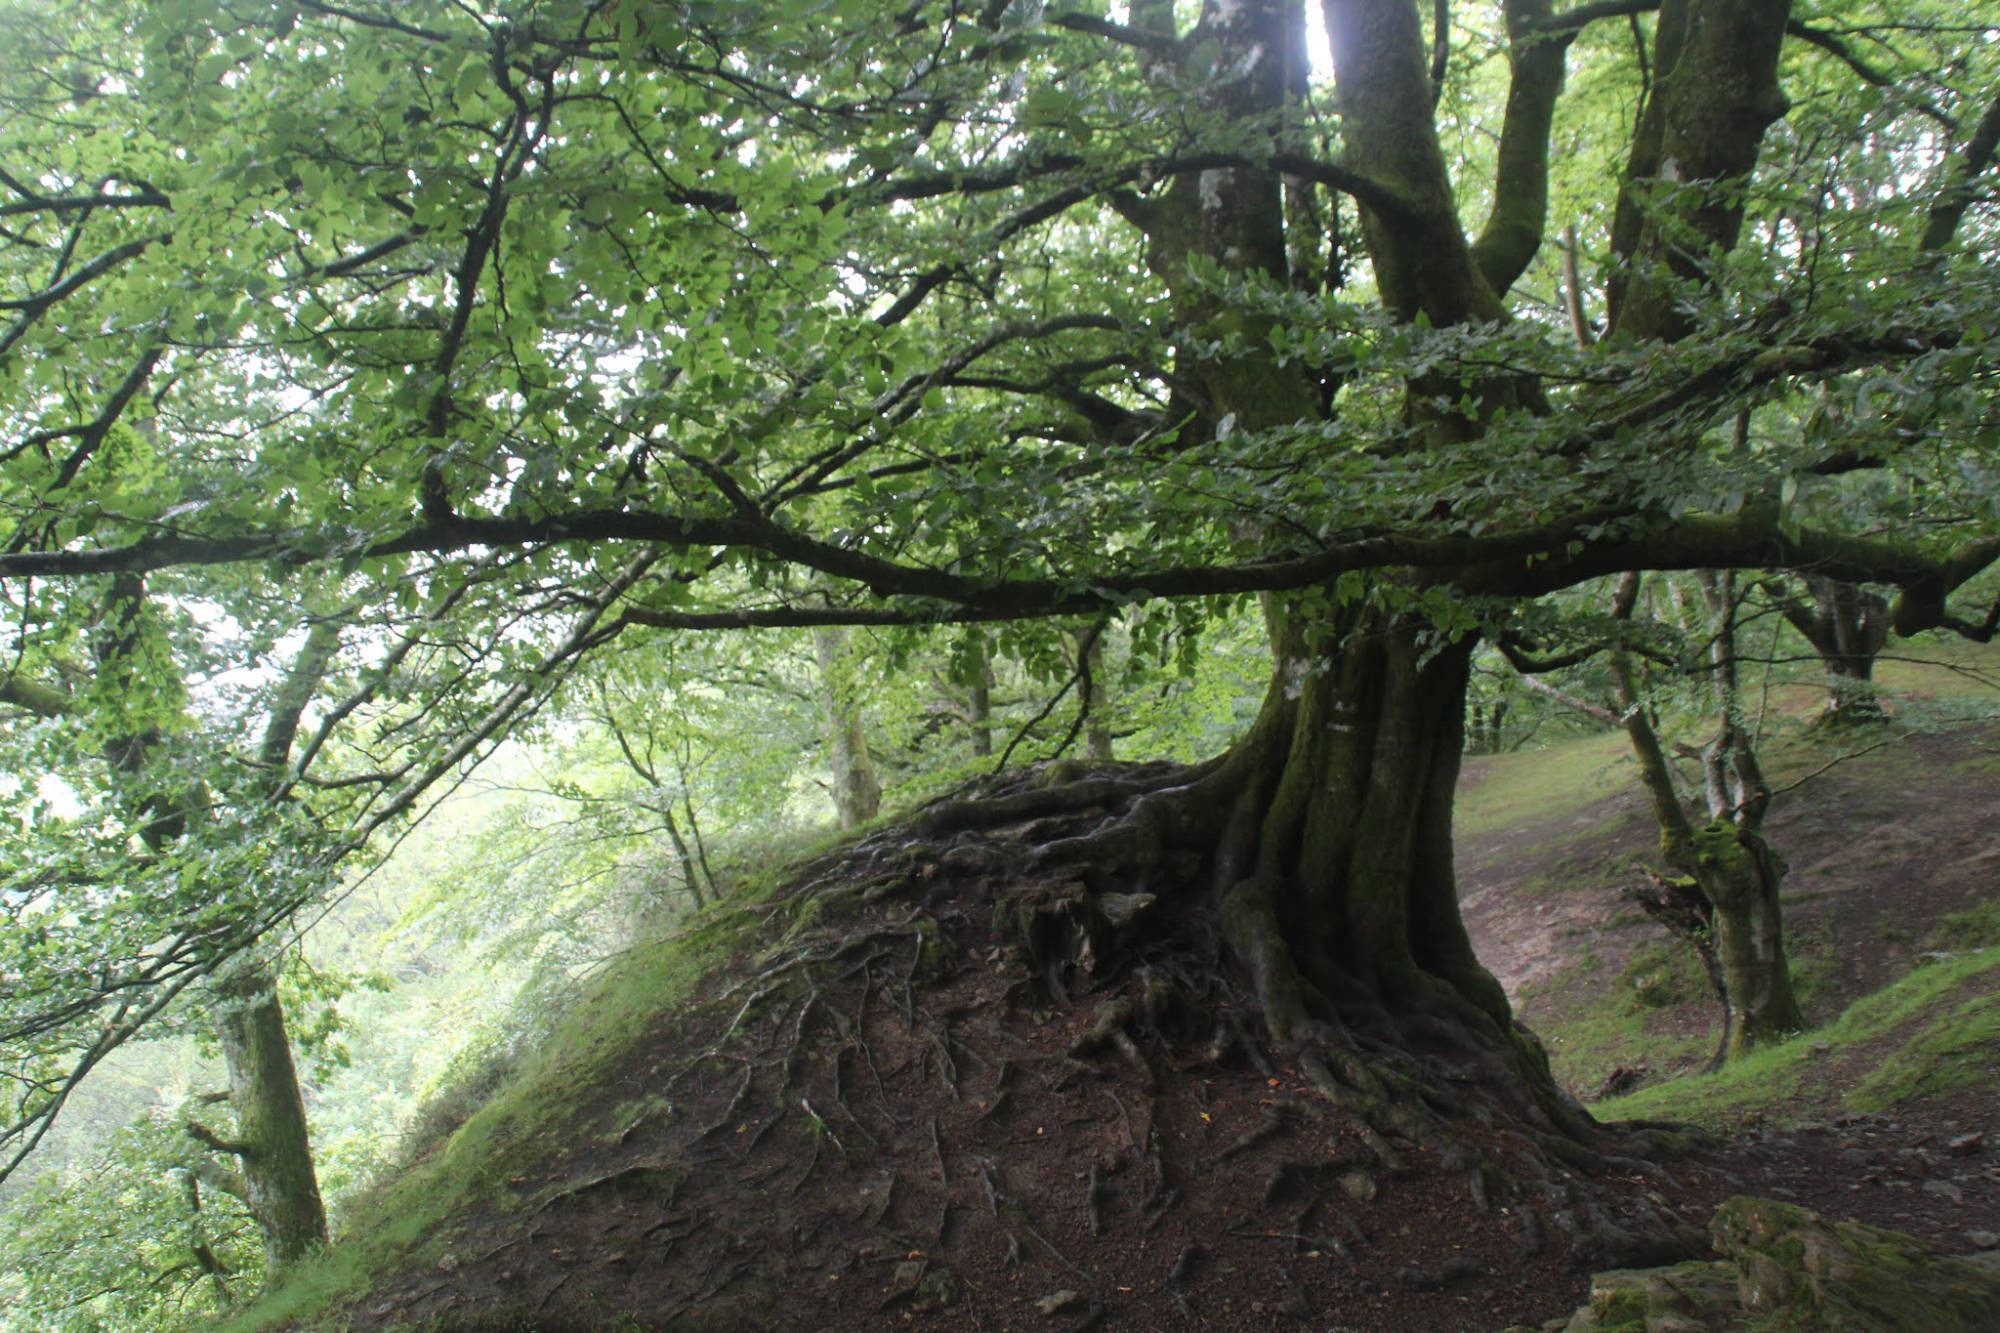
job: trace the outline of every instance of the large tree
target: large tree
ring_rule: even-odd
[[[1229,753],[1191,772],[1085,781],[938,817],[938,826],[1108,803],[1105,825],[1040,856],[1088,865],[1093,886],[1152,893],[1152,929],[1226,941],[1216,966],[1248,969],[1269,1031],[1331,1096],[1391,1119],[1449,1103],[1425,1060],[1473,1070],[1521,1116],[1588,1138],[1465,937],[1452,882],[1450,818],[1472,644],[1523,599],[1619,569],[1755,567],[1900,588],[1895,627],[1922,629],[1995,553],[1984,338],[1997,306],[1984,188],[2000,125],[1989,29],[1942,11],[1709,0],[1418,6],[1414,0],[1325,0],[1330,76],[1318,76],[1304,5],[1275,0],[1108,5],[584,2],[12,4],[0,177],[5,302],[0,577],[34,589],[138,572],[254,566],[280,591],[310,567],[417,645],[450,631],[482,646],[442,704],[413,676],[403,734],[453,738],[376,774],[380,813],[464,759],[613,634],[766,626],[917,625],[1085,616],[1163,599],[1263,598],[1275,665],[1261,713]],[[1563,290],[1543,239],[1569,223],[1598,273]],[[568,607],[576,618],[543,650],[525,632]],[[1794,428],[1807,393],[1854,405]]]

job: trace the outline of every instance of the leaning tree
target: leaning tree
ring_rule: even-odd
[[[346,603],[419,628],[356,638],[375,659],[449,631],[485,646],[450,677],[477,706],[430,702],[431,675],[398,676],[398,734],[450,739],[356,780],[392,811],[480,746],[613,635],[739,628],[1017,622],[1177,603],[1188,620],[1232,599],[1261,598],[1275,664],[1260,714],[1229,752],[1195,770],[1057,784],[934,826],[1109,803],[1103,824],[1038,854],[1156,903],[1148,921],[1251,977],[1268,1032],[1336,1099],[1383,1107],[1420,1082],[1413,1054],[1443,1055],[1543,1122],[1588,1136],[1469,943],[1455,903],[1449,822],[1472,647],[1522,600],[1622,569],[1755,568],[1896,588],[1895,628],[1923,629],[1995,554],[1986,338],[1997,308],[1987,191],[1999,120],[1991,29],[1948,7],[1729,0],[1324,1],[1322,40],[1298,0],[826,4],[553,0],[507,3],[132,0],[82,7],[10,0],[0,182],[6,328],[0,333],[2,577],[45,619],[75,614],[90,580],[247,566],[272,596],[316,570]],[[551,649],[508,627],[523,605],[573,618]],[[1805,396],[1844,403],[1795,429]],[[1568,278],[1544,241],[1570,227]]]

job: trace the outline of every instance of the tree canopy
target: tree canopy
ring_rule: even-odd
[[[1141,606],[1149,634],[1246,594],[1270,594],[1276,645],[1295,682],[1317,671],[1348,706],[1399,718],[1396,689],[1463,698],[1447,647],[1504,625],[1520,600],[1622,569],[1751,567],[1893,586],[1902,632],[1952,621],[1950,594],[1998,554],[1990,334],[2000,323],[1990,165],[2000,136],[1997,28],[1947,7],[1841,2],[1325,0],[1323,41],[1298,2],[1108,3],[641,0],[9,1],[0,10],[0,567],[14,649],[0,695],[42,723],[19,731],[23,772],[155,731],[146,774],[111,772],[95,814],[56,825],[32,782],[8,795],[33,832],[63,844],[10,881],[5,1038],[36,1052],[17,1072],[31,1125],[79,1062],[320,890],[326,871],[541,706],[575,664],[611,638],[648,631],[1037,620]],[[1214,858],[1232,938],[1278,1016],[1292,965],[1323,996],[1343,969],[1391,991],[1437,975],[1503,1028],[1506,1008],[1459,944],[1429,798],[1442,757],[1413,778],[1329,777],[1306,705],[1253,731],[1298,736],[1279,757],[1217,769],[1289,822]],[[312,624],[340,637],[292,749],[242,743]],[[1266,875],[1341,886],[1320,957],[1274,962]],[[131,814],[186,789],[198,769],[220,817],[168,854],[130,855]],[[1392,914],[1418,943],[1405,976],[1362,887],[1378,874],[1433,884]],[[1353,860],[1351,823],[1402,829],[1398,869],[1313,870]],[[1381,664],[1340,653],[1388,624],[1421,626]],[[1424,724],[1422,753],[1456,751],[1456,722]],[[1353,808],[1330,824],[1295,784]],[[90,908],[62,895],[77,883],[112,884]]]

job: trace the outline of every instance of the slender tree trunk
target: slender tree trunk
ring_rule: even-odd
[[[1094,761],[1113,760],[1113,738],[1108,710],[1111,692],[1104,677],[1102,648],[1104,625],[1100,624],[1081,633],[1076,640],[1078,663],[1078,706],[1084,717],[1085,758]]]
[[[674,815],[670,797],[665,797],[656,808],[663,817],[666,829],[676,851],[686,885],[697,909],[705,907],[707,903],[698,874],[694,857]]]
[[[1683,803],[1663,747],[1643,708],[1629,657],[1620,649],[1610,658],[1621,712],[1659,828],[1662,859],[1686,877],[1634,895],[1641,906],[1700,952],[1724,1015],[1714,1066],[1803,1027],[1784,949],[1779,891],[1785,865],[1758,832],[1768,800],[1739,712],[1734,682],[1733,607],[1727,585],[1711,581],[1702,585],[1710,606],[1711,665],[1723,718],[1716,738],[1702,751],[1710,823],[1696,829]],[[1616,619],[1629,619],[1637,597],[1640,578],[1628,574],[1620,583],[1613,610]]]
[[[246,960],[231,976],[217,983],[217,1029],[230,1080],[230,1100],[238,1124],[234,1151],[246,1189],[245,1199],[261,1233],[267,1274],[275,1275],[327,1242],[327,1228],[312,1157],[306,1115],[273,973],[265,963]]]
[[[982,627],[975,625],[967,629],[953,657],[950,683],[959,696],[957,701],[967,730],[972,754],[977,757],[989,757],[993,752],[993,734],[991,722],[993,673],[990,644]]]
[[[870,757],[856,688],[853,655],[846,631],[827,628],[815,631],[814,642],[820,677],[823,724],[828,745],[832,780],[831,791],[841,828],[852,829],[879,812],[881,791]]]
[[[274,1275],[328,1237],[314,1166],[302,1097],[269,962],[244,959],[214,989],[218,1038],[228,1074],[239,1135],[226,1148],[239,1159],[244,1201],[261,1229],[267,1275]],[[256,758],[263,775],[256,788],[261,799],[278,800],[288,779],[287,764],[301,717],[339,647],[339,626],[323,620],[310,626],[305,642],[275,694]],[[101,670],[130,672],[138,648],[149,632],[150,603],[141,577],[123,573],[113,580],[96,650]],[[135,806],[141,820],[136,833],[154,853],[166,852],[208,806],[207,791],[148,792]],[[106,753],[113,772],[126,779],[143,778],[162,737],[151,731],[117,738]]]

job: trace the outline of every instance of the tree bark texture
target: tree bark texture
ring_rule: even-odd
[[[1792,596],[1782,597],[1779,606],[1788,621],[1812,646],[1825,672],[1828,700],[1819,720],[1830,726],[1863,725],[1884,720],[1886,716],[1873,682],[1873,671],[1878,655],[1887,642],[1890,628],[1890,609],[1883,595],[1856,585],[1811,574],[1803,579],[1812,603],[1808,606]]]
[[[248,1206],[261,1231],[267,1274],[274,1275],[327,1242],[324,1210],[316,1179],[305,1110],[273,974],[267,965],[247,961],[236,974],[217,984],[217,1030],[230,1078],[230,1098],[237,1122],[236,1141]]]

